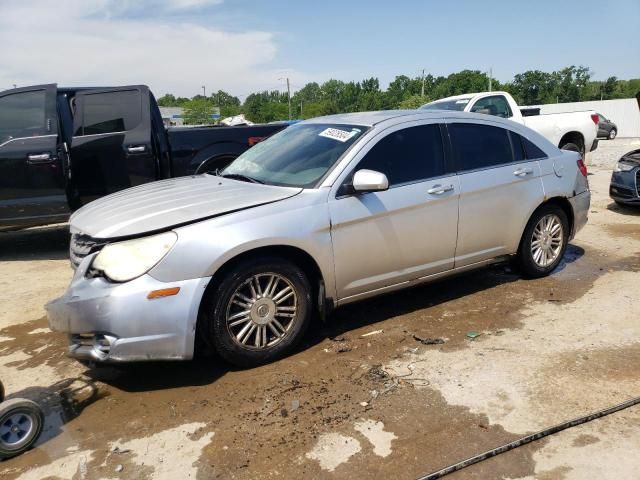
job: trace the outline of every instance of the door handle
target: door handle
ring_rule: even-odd
[[[131,146],[127,147],[127,152],[130,153],[141,153],[145,152],[146,148],[144,145],[140,145],[142,146]]]
[[[27,154],[27,163],[33,165],[38,165],[51,163],[53,160],[50,153],[48,151],[47,153],[31,154]]]
[[[427,189],[427,193],[433,195],[440,195],[447,192],[451,191],[455,188],[454,187],[453,185],[443,185],[437,184],[432,186],[428,191]]]
[[[520,168],[514,171],[513,173],[514,175],[519,177],[523,177],[529,174],[533,173],[533,169],[528,167],[524,168]]]

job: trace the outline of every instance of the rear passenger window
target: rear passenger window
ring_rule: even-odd
[[[451,123],[449,127],[456,167],[458,172],[478,169],[498,166],[510,163],[514,161],[508,130],[501,128],[487,125],[477,124]]]
[[[439,125],[431,124],[402,129],[392,133],[383,138],[369,151],[358,165],[356,170],[369,169],[383,173],[387,176],[390,186],[418,181],[444,175],[444,159],[443,148]]]
[[[518,134],[509,130],[509,134],[512,144],[513,151],[514,157],[514,161],[521,161],[525,158],[524,151],[524,147],[522,141],[522,137]]]
[[[83,105],[83,125],[76,131],[75,135],[87,135],[111,133],[128,131],[139,125],[141,121],[141,97],[137,90],[100,93],[85,95]]]
[[[543,151],[533,143],[525,137],[521,137],[524,147],[527,159],[536,159],[547,158],[547,156],[544,151]]]

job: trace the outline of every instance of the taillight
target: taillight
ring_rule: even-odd
[[[252,146],[264,140],[267,137],[259,136],[248,137],[248,145],[251,146]]]
[[[591,114],[591,118],[594,123],[594,124],[598,125],[599,123],[599,115],[597,114]]]
[[[577,165],[580,172],[584,177],[587,177],[588,171],[587,173],[587,168],[583,160],[582,159],[578,159],[580,160],[577,160]]]

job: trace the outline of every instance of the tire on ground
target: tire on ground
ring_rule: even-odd
[[[532,278],[537,278],[549,275],[558,265],[561,261],[565,253],[568,243],[570,228],[569,222],[566,214],[562,208],[554,204],[546,204],[541,206],[533,213],[526,226],[521,240],[518,252],[518,263],[521,270],[525,276]],[[536,227],[541,220],[548,215],[555,215],[559,220],[562,226],[562,244],[557,258],[548,265],[542,266],[535,261],[532,249],[532,243]]]
[[[252,367],[268,363],[282,357],[291,352],[300,341],[309,325],[312,312],[312,288],[307,277],[302,269],[287,259],[275,257],[246,260],[233,267],[215,287],[208,290],[203,299],[201,310],[202,327],[201,332],[206,343],[211,346],[218,355],[227,361],[239,367]],[[264,275],[266,279],[270,274],[274,274],[286,279],[294,291],[296,299],[296,307],[294,316],[287,325],[286,333],[278,342],[258,349],[249,343],[242,347],[236,338],[241,335],[227,326],[227,318],[232,300],[238,289],[250,279],[257,275]],[[263,325],[269,336],[274,334],[268,327]],[[261,288],[267,289],[263,282]],[[249,322],[253,327],[253,319]],[[256,337],[250,335],[250,340]]]

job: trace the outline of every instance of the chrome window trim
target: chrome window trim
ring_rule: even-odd
[[[16,137],[8,140],[0,145],[0,148],[12,142],[20,140],[29,140],[41,138],[56,137],[57,137],[57,134],[48,134],[44,135],[39,135],[27,137]]]

